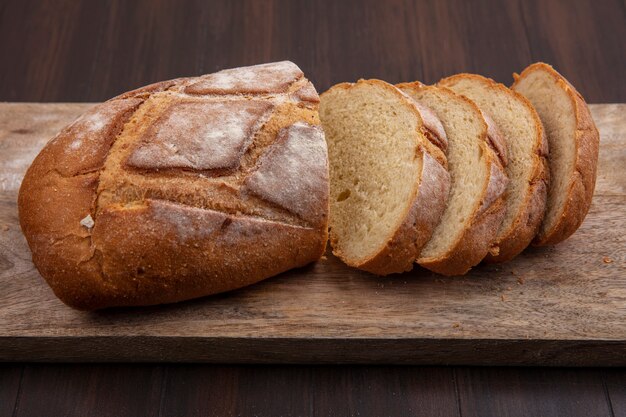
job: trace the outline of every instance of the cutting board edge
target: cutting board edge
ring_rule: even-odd
[[[26,361],[35,362],[75,362],[213,363],[262,364],[382,364],[512,366],[626,366],[626,340],[543,340],[511,339],[384,339],[250,338],[244,337],[228,338],[129,336],[96,336],[86,337],[0,337],[0,362]]]

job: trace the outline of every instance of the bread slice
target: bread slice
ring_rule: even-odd
[[[380,275],[403,272],[411,269],[423,245],[429,240],[445,206],[449,184],[445,154],[436,144],[446,140],[433,131],[427,133],[420,113],[412,100],[395,87],[380,80],[361,80],[355,84],[345,83],[336,85],[321,96],[320,116],[328,144],[330,165],[330,241],[334,254],[347,264]],[[429,136],[437,139],[431,142]]]
[[[523,95],[532,103],[543,122],[550,148],[549,164],[552,180],[549,186],[546,213],[534,243],[540,245],[557,244],[573,234],[582,223],[590,207],[595,185],[599,144],[599,134],[585,100],[566,79],[549,65],[539,62],[529,66],[518,76],[514,75],[515,80],[512,89]]]
[[[416,82],[397,85],[400,89],[420,103],[425,105],[433,111],[441,121],[447,134],[448,142],[447,158],[451,181],[450,194],[446,209],[430,240],[422,251],[418,261],[420,265],[435,272],[447,275],[461,275],[480,262],[487,254],[495,238],[505,212],[504,192],[508,181],[505,172],[506,159],[505,143],[494,125],[489,125],[477,106],[470,100],[442,87],[428,86]]]
[[[509,184],[507,188],[507,207],[505,217],[500,227],[494,247],[485,260],[492,262],[503,262],[512,259],[527,247],[538,231],[544,215],[549,177],[547,162],[548,147],[540,119],[530,102],[521,95],[490,79],[474,74],[459,74],[442,80],[438,84],[468,97],[493,119],[502,132],[506,140],[510,162],[507,166],[507,174],[509,178]]]

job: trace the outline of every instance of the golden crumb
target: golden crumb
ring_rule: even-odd
[[[458,323],[454,323],[452,327],[455,328],[460,328],[460,324]]]
[[[603,259],[603,261],[605,264],[609,264],[613,262],[613,259],[607,256],[606,255]]]
[[[519,285],[523,285],[525,282],[524,278],[520,276],[519,278],[518,276],[517,282]]]
[[[506,302],[506,297],[503,293],[501,296],[501,298],[502,302]]]

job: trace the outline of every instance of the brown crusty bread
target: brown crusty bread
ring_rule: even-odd
[[[433,113],[422,108],[423,116],[414,101],[395,87],[380,80],[361,80],[354,84],[346,83],[336,85],[321,96],[320,115],[328,143],[330,164],[330,240],[334,254],[348,265],[381,275],[411,270],[422,248],[429,239],[444,209],[449,187],[449,176],[446,170],[446,157],[441,148],[446,148],[445,133]]]
[[[507,168],[508,183],[506,201],[507,209],[495,243],[485,260],[489,262],[505,262],[515,257],[527,247],[537,233],[544,215],[549,177],[547,162],[548,146],[540,119],[530,102],[520,94],[495,81],[476,74],[459,74],[441,80],[438,85],[447,87],[459,94],[464,95],[472,100],[487,114],[494,120],[506,139],[509,161]]]
[[[485,117],[476,104],[444,87],[426,86],[418,82],[399,84],[399,88],[417,101],[431,109],[441,121],[447,134],[448,142],[447,158],[451,182],[450,193],[446,208],[439,224],[436,228],[431,239],[423,249],[418,261],[421,266],[438,273],[446,275],[461,275],[480,262],[490,250],[505,212],[505,199],[504,192],[508,181],[504,168],[507,164],[506,145],[502,136],[493,122]]]
[[[548,64],[538,62],[527,67],[520,75],[514,74],[515,81],[511,88],[524,96],[532,103],[543,122],[550,148],[549,163],[552,181],[549,186],[546,213],[534,243],[538,245],[546,245],[559,243],[574,233],[582,223],[590,207],[595,185],[599,145],[599,134],[585,100],[568,81]]]
[[[222,71],[214,74],[158,83],[122,95],[94,107],[50,141],[33,162],[24,179],[19,194],[20,223],[32,251],[34,263],[60,299],[74,308],[89,310],[115,306],[147,305],[174,302],[238,288],[316,260],[324,253],[327,237],[328,201],[328,158],[323,132],[319,124],[317,92],[298,67],[289,61]]]

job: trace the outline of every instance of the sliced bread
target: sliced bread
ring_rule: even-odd
[[[320,116],[328,144],[330,167],[330,241],[334,254],[348,265],[380,275],[403,272],[411,269],[423,246],[429,239],[443,212],[448,195],[449,179],[445,154],[438,144],[445,143],[445,139],[435,127],[427,129],[418,109],[412,100],[395,87],[380,80],[361,80],[355,84],[345,83],[336,85],[321,96]]]
[[[507,166],[508,183],[506,201],[506,214],[498,232],[496,241],[485,261],[502,262],[512,259],[527,247],[537,233],[544,215],[549,177],[547,162],[548,147],[540,119],[530,102],[521,95],[490,79],[474,74],[459,74],[441,80],[439,84],[471,99],[494,120],[506,139],[509,162]]]
[[[431,109],[441,121],[446,132],[448,140],[447,158],[451,182],[449,199],[440,223],[436,228],[431,239],[422,250],[418,262],[421,266],[438,273],[446,275],[461,275],[480,262],[487,254],[496,236],[505,212],[504,192],[507,184],[507,178],[505,173],[506,157],[506,146],[496,127],[488,124],[478,107],[470,100],[442,87],[428,86],[416,82],[397,85],[400,89],[417,101]]]
[[[590,207],[595,185],[599,143],[599,134],[585,100],[567,80],[549,65],[544,63],[535,63],[526,68],[518,77],[515,73],[515,82],[511,88],[524,96],[533,104],[543,123],[550,148],[549,164],[551,175],[551,181],[548,191],[546,214],[534,242],[539,245],[555,244],[564,240],[577,230],[582,223]]]

